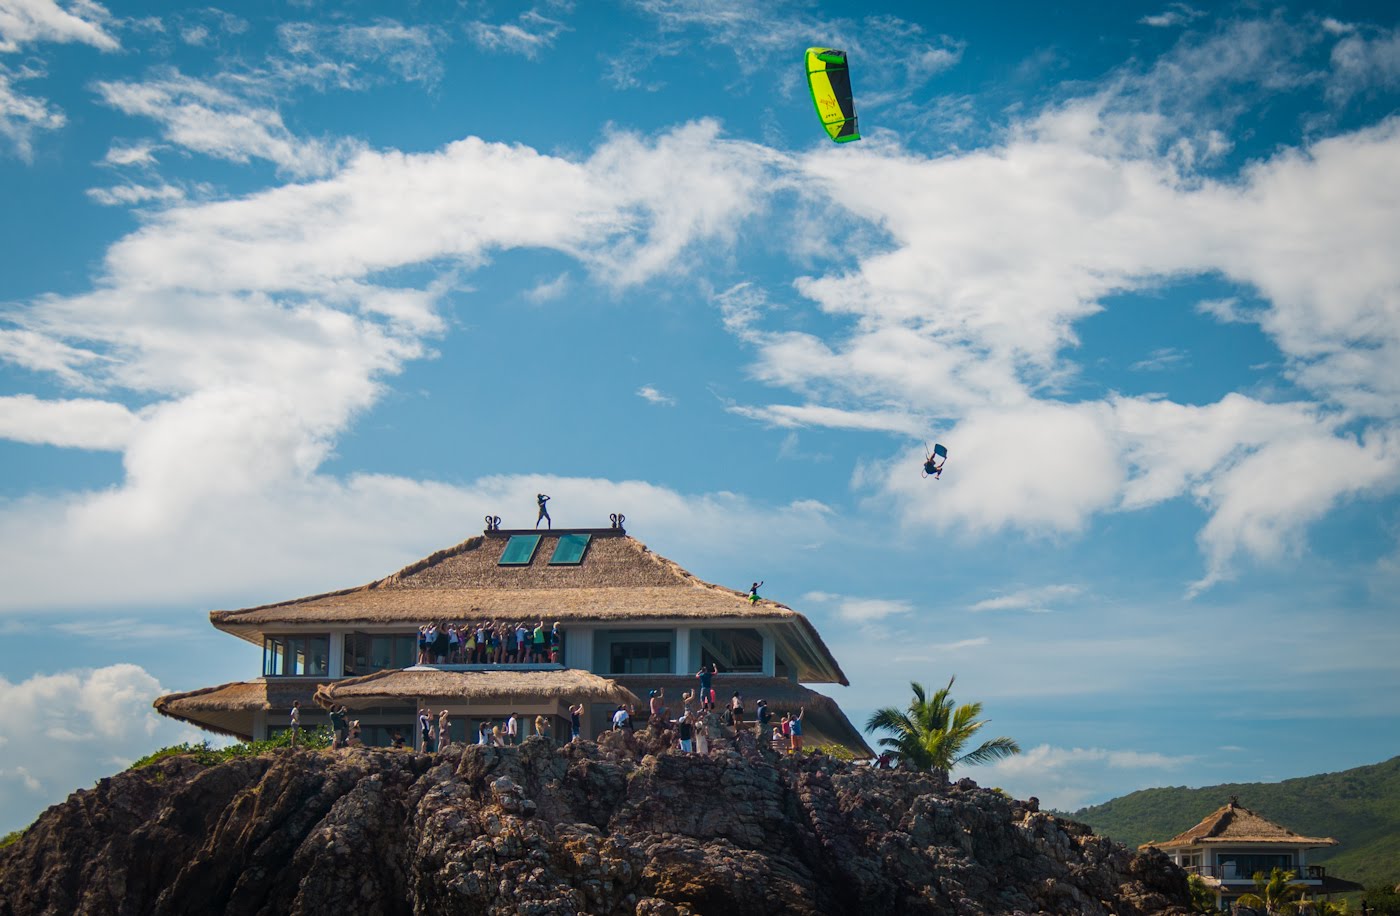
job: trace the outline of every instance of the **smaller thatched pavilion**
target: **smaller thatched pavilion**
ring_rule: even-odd
[[[1303,887],[1309,896],[1321,896],[1361,889],[1359,884],[1327,875],[1324,867],[1307,863],[1307,850],[1339,845],[1335,838],[1304,836],[1284,827],[1241,805],[1234,796],[1228,802],[1210,813],[1196,825],[1170,839],[1142,844],[1141,849],[1159,848],[1190,873],[1197,875],[1216,893],[1217,905],[1227,907],[1243,894],[1255,891],[1254,874],[1269,875],[1275,867],[1297,875],[1294,883]]]
[[[449,671],[428,667],[415,667],[401,670],[387,670],[318,686],[314,698],[317,705],[328,710],[340,704],[355,712],[363,730],[385,726],[378,720],[380,708],[397,706],[412,697],[414,709],[429,709],[434,717],[446,708],[452,723],[450,734],[453,742],[474,741],[479,722],[499,722],[514,714],[520,717],[522,734],[535,734],[535,717],[544,716],[554,737],[565,738],[569,735],[570,705],[583,703],[586,720],[594,707],[603,706],[609,715],[619,705],[641,705],[636,695],[613,681],[578,669],[548,670]]]

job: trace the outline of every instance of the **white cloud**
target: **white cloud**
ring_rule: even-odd
[[[1043,744],[1025,750],[1020,754],[988,765],[962,769],[955,775],[972,777],[984,785],[996,784],[1019,798],[1037,796],[1044,807],[1070,811],[1143,786],[1144,781],[1160,780],[1198,759],[1192,755],[1171,755],[1153,751],[1119,750],[1103,748],[1066,748]]]
[[[361,584],[368,575],[381,575],[479,531],[470,521],[491,513],[502,516],[507,527],[532,523],[535,493],[548,492],[556,525],[600,527],[616,511],[628,515],[627,526],[662,554],[686,557],[691,567],[771,552],[773,543],[808,544],[834,536],[828,507],[811,501],[766,506],[729,493],[687,494],[643,482],[533,476],[487,477],[462,486],[364,474],[341,481],[321,475],[283,475],[279,480],[256,476],[266,470],[254,468],[226,484],[216,476],[235,473],[224,466],[211,478],[175,479],[159,491],[142,479],[115,490],[50,499],[33,498],[0,516],[0,543],[5,544],[11,574],[0,607],[30,611],[150,602],[224,605],[236,594],[250,604]],[[84,577],[65,575],[75,556],[84,556]],[[213,519],[219,524],[195,524],[196,519]]]
[[[558,300],[567,294],[571,285],[571,278],[567,270],[550,280],[540,282],[523,294],[524,298],[533,303],[540,304]]]
[[[107,51],[116,50],[120,44],[105,28],[112,18],[106,8],[92,0],[77,0],[61,5],[53,0],[0,0],[0,52],[15,52],[24,45],[43,41],[63,43],[82,43]]]
[[[660,406],[675,406],[677,402],[674,397],[664,394],[654,387],[649,385],[646,385],[639,388],[636,392],[638,396],[652,404]]]
[[[1334,45],[1331,55],[1332,70],[1329,75],[1328,96],[1335,101],[1344,102],[1358,94],[1377,89],[1390,90],[1400,87],[1400,29],[1396,29],[1374,35],[1348,34]]]
[[[154,153],[157,148],[155,144],[149,141],[140,141],[132,143],[114,143],[109,149],[103,160],[104,164],[118,166],[148,166],[156,164],[156,158]]]
[[[29,395],[0,396],[0,437],[21,442],[102,450],[122,450],[131,442],[139,427],[139,418],[121,404],[90,399],[55,401],[44,401]]]
[[[31,75],[25,72],[13,73],[0,65],[0,136],[8,142],[20,158],[27,161],[32,157],[34,135],[40,131],[58,130],[68,122],[63,112],[51,106],[46,100],[24,94],[15,87],[15,79],[26,78]]]
[[[170,70],[142,82],[98,81],[94,87],[105,103],[125,113],[150,118],[161,125],[166,140],[196,152],[243,164],[255,158],[268,160],[289,175],[305,177],[328,174],[361,147],[350,140],[327,141],[298,138],[288,129],[278,111],[211,83]]]
[[[1008,610],[1023,610],[1038,613],[1047,612],[1050,605],[1064,600],[1076,598],[1084,592],[1082,586],[1067,584],[1056,584],[1018,590],[979,601],[970,606],[969,610],[973,612]]]
[[[920,435],[928,428],[919,418],[897,411],[880,411],[846,410],[829,406],[808,404],[804,405],[770,405],[762,407],[735,405],[726,408],[729,412],[781,428],[816,426],[829,428],[892,432],[907,435]]]
[[[283,82],[323,87],[332,86],[343,89],[362,89],[385,80],[369,65],[382,65],[399,79],[432,87],[440,81],[443,71],[437,48],[441,38],[435,30],[422,26],[408,26],[394,20],[382,18],[371,24],[288,23],[278,27],[278,39],[284,54],[273,56],[269,62],[270,73]]]
[[[153,202],[162,203],[172,203],[184,200],[186,196],[184,189],[170,184],[148,185],[130,183],[104,188],[89,188],[86,193],[94,202],[106,206],[127,206]]]
[[[981,647],[987,645],[991,642],[990,637],[975,637],[943,643],[936,643],[928,645],[929,651],[947,653],[957,652],[964,649]]]
[[[490,51],[501,51],[517,54],[532,59],[552,47],[562,33],[573,30],[561,19],[546,15],[537,8],[532,8],[520,14],[514,22],[494,24],[480,19],[467,25],[467,34],[478,46]]]
[[[1164,28],[1187,24],[1196,19],[1206,14],[1184,3],[1172,3],[1161,13],[1145,16],[1137,21],[1141,24],[1159,28]]]
[[[128,663],[95,669],[36,675],[15,684],[0,676],[0,741],[5,747],[5,764],[0,769],[0,830],[6,831],[27,825],[42,806],[58,802],[75,790],[111,773],[114,759],[128,762],[160,746],[198,738],[194,729],[160,718],[151,707],[152,700],[167,691],[144,669]]]
[[[806,603],[824,605],[833,608],[838,618],[860,624],[872,624],[890,617],[908,615],[915,609],[909,601],[856,596],[849,596],[818,591],[809,591],[802,596],[801,600]]]

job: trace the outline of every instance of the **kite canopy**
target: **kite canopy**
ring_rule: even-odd
[[[809,48],[806,52],[806,69],[813,101],[822,124],[833,141],[841,143],[860,139],[854,106],[850,79],[845,51],[822,48]]]

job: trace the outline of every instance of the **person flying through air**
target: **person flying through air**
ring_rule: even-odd
[[[923,466],[923,476],[927,477],[931,476],[936,479],[940,478],[948,455],[946,447],[940,444],[935,444],[933,452],[927,456]]]

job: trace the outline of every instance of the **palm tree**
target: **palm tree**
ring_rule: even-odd
[[[957,765],[986,763],[1020,753],[1020,746],[1011,738],[999,737],[986,741],[967,753],[962,751],[986,723],[978,720],[983,704],[974,702],[956,706],[949,694],[955,680],[955,674],[945,687],[929,697],[921,683],[911,682],[914,698],[904,712],[891,706],[880,709],[871,715],[865,726],[866,732],[883,731],[893,733],[880,739],[879,744],[895,756],[900,766],[922,771],[939,771],[946,775]]]

